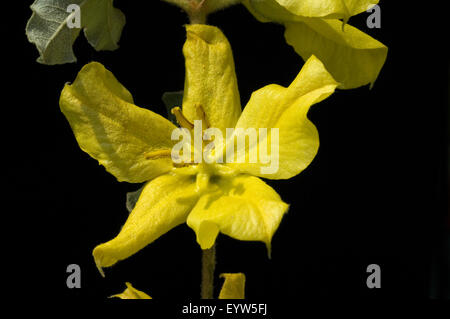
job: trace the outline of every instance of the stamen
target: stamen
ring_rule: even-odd
[[[194,162],[183,162],[181,163],[172,163],[175,168],[194,167],[198,165],[198,164]]]
[[[190,163],[185,163],[181,162],[183,163],[173,163],[173,166],[176,168],[181,168],[190,166]]]
[[[190,130],[194,129],[194,125],[185,117],[181,111],[180,107],[175,107],[171,109],[171,113],[175,116],[178,123],[181,127],[186,128]]]
[[[210,127],[210,125],[206,117],[206,114],[202,106],[201,105],[197,105],[195,106],[197,115],[202,122],[203,125],[206,129]]]
[[[153,160],[163,158],[171,158],[171,150],[159,150],[157,151],[149,152],[144,154],[145,159],[149,160]]]

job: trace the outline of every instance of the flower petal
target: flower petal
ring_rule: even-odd
[[[272,21],[277,22],[296,21],[298,18],[307,17],[311,18],[342,19],[346,21],[352,16],[367,10],[370,6],[378,3],[378,0],[304,0],[300,1],[296,0],[244,0],[244,4],[255,17],[262,22]]]
[[[114,265],[116,262],[127,258],[146,246],[176,226],[186,221],[187,215],[198,200],[198,196],[195,189],[195,176],[164,174],[147,183],[141,194],[137,203],[117,237],[109,241],[98,246],[94,249],[93,254],[96,264],[100,271],[102,267],[108,267]]]
[[[272,237],[279,225],[283,216],[287,211],[289,206],[281,200],[280,196],[269,186],[257,177],[245,175],[241,175],[233,178],[220,178],[215,182],[219,188],[218,192],[209,193],[202,196],[189,215],[187,219],[187,223],[196,233],[198,242],[202,249],[210,249],[214,243],[219,231],[238,240],[259,241],[266,243],[270,255],[270,245]]]
[[[303,17],[338,18],[348,14],[347,9],[342,0],[304,0],[300,1],[292,0],[250,0],[250,3],[254,9],[261,14],[274,20],[271,21],[279,21],[279,18],[282,11],[286,11],[292,14]]]
[[[346,22],[350,17],[366,10],[378,2],[377,0],[311,0],[303,1],[281,0],[247,0],[243,3],[253,15],[261,22],[276,22],[285,24],[286,28],[285,36],[286,40],[304,60],[308,59],[312,54],[316,55],[326,66],[336,80],[340,82],[340,89],[348,89],[374,83],[385,61],[387,54],[387,47],[381,43],[355,28],[349,25],[343,27],[343,23],[336,18],[342,19]]]
[[[127,287],[123,292],[119,294],[113,295],[109,298],[117,297],[115,298],[126,299],[152,299],[150,296],[143,292],[136,289],[128,282],[125,283]]]
[[[241,273],[221,273],[220,277],[225,279],[224,283],[219,294],[219,299],[245,299],[245,274]]]
[[[151,156],[169,151],[175,143],[171,140],[171,133],[176,127],[163,117],[146,109],[135,106],[131,95],[102,64],[94,62],[83,67],[73,84],[66,84],[61,94],[60,101],[60,107],[70,124],[81,149],[94,158],[119,180],[136,183],[147,181],[171,169],[172,163],[170,156]]]
[[[317,56],[326,66],[329,71],[340,84],[340,89],[350,89],[365,85],[369,83],[373,85],[386,60],[388,48],[380,42],[348,24],[343,28],[343,24],[340,20],[310,19],[305,19],[301,22],[291,22],[285,23],[286,28],[285,35],[286,40],[305,61],[313,54]]]
[[[201,106],[211,127],[218,128],[224,131],[227,128],[233,128],[241,112],[241,108],[234,63],[230,44],[222,32],[216,27],[206,25],[194,24],[196,25],[186,25],[187,39],[183,49],[186,62],[186,76],[183,103],[183,113],[192,123],[194,119],[200,120],[197,108]]]
[[[226,164],[243,172],[262,177],[273,179],[286,179],[295,176],[308,166],[315,156],[319,146],[319,138],[316,128],[307,117],[307,112],[312,105],[321,101],[333,93],[337,84],[322,63],[313,55],[305,64],[296,78],[287,89],[273,83],[253,93],[235,128],[249,129],[254,128],[258,130],[258,144],[252,145],[246,144],[245,158],[237,158],[235,163]],[[262,143],[269,144],[266,151],[272,162],[264,165],[259,154],[257,163],[252,163],[248,160],[250,152],[254,151],[260,154]],[[271,145],[272,135],[271,128],[278,129],[279,140],[278,147],[278,157],[274,148],[277,144]],[[278,162],[278,167],[273,172],[263,172],[265,168]],[[259,134],[259,128],[267,128],[267,140]],[[230,144],[232,140],[228,140],[227,151]]]
[[[350,17],[366,10],[372,5],[378,3],[378,0],[300,0],[302,1],[294,0],[274,0],[279,4],[293,14],[305,17],[309,17],[334,18],[348,20]]]
[[[347,9],[349,16],[353,16],[368,10],[368,9],[373,7],[374,5],[379,3],[379,0],[343,0]]]

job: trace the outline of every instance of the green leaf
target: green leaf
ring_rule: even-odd
[[[39,58],[36,60],[40,63],[50,65],[76,62],[76,58],[73,52],[72,46],[78,36],[81,29],[84,29],[85,36],[91,45],[97,50],[114,50],[118,48],[118,43],[125,21],[125,17],[121,11],[113,7],[113,0],[36,0],[31,6],[33,13],[26,26],[26,32],[29,42],[34,43],[39,51]],[[68,22],[73,20],[76,15],[76,12],[67,12],[67,7],[71,4],[75,4],[80,6],[81,19],[80,28],[69,28]]]
[[[145,185],[133,192],[128,192],[126,196],[126,207],[129,212],[130,213],[131,213],[135,206],[143,190]]]
[[[97,50],[115,50],[119,47],[118,43],[121,33],[126,21],[124,14],[120,10],[113,7],[113,0],[86,0],[86,7],[82,15],[82,19],[85,18],[84,31],[85,35],[89,43]]]
[[[176,125],[178,125],[178,124],[175,117],[171,112],[172,108],[177,106],[181,107],[182,105],[184,91],[182,89],[181,91],[167,92],[164,93],[162,97],[162,101],[163,101],[166,107],[167,112],[167,116],[170,121]]]

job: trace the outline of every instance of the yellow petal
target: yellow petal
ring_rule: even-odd
[[[353,16],[365,11],[366,11],[374,5],[379,3],[379,0],[343,0],[346,6],[349,16]]]
[[[60,107],[70,124],[81,149],[94,158],[120,181],[134,182],[134,183],[147,181],[171,169],[173,164],[169,156],[152,156],[152,154],[163,154],[169,152],[174,143],[171,139],[171,133],[176,127],[163,117],[146,109],[135,106],[131,95],[102,64],[94,62],[83,67],[73,84],[66,84],[61,94],[60,101]]]
[[[116,262],[127,258],[146,246],[176,226],[186,221],[186,217],[191,209],[195,204],[198,198],[195,188],[195,176],[185,175],[164,174],[158,177],[146,184],[134,208],[120,232],[114,239],[98,246],[94,249],[93,254],[96,264],[100,271],[102,267],[108,267],[114,265]]]
[[[136,289],[129,282],[125,282],[127,287],[122,293],[111,296],[110,298],[117,297],[115,298],[126,299],[152,299],[150,296],[143,292]]]
[[[360,13],[366,10],[372,5],[378,3],[378,0],[300,0],[245,0],[244,4],[255,17],[262,22],[272,21],[277,22],[297,21],[300,18],[307,17],[311,18],[342,19],[346,21],[352,16]]]
[[[288,211],[288,206],[272,188],[256,177],[245,175],[241,175],[234,178],[220,178],[210,181],[218,186],[219,191],[203,195],[188,216],[187,223],[196,233],[198,242],[202,249],[210,249],[214,243],[219,231],[238,240],[259,241],[266,243],[270,255],[270,245],[272,237],[279,225],[283,215]]]
[[[345,5],[342,0],[300,0],[302,1],[294,0],[275,0],[275,2],[290,12],[296,15],[306,17],[325,17],[329,18],[332,17],[337,18],[347,14],[347,9]],[[261,1],[259,2],[268,2],[266,1]]]
[[[300,0],[302,1],[294,0],[274,0],[279,4],[292,13],[299,16],[308,17],[335,18],[341,18],[346,20],[350,17],[368,9],[370,5],[378,3],[378,0]]]
[[[285,179],[295,176],[308,166],[315,156],[319,146],[319,138],[316,128],[307,117],[308,110],[312,105],[321,101],[333,93],[337,84],[322,64],[316,57],[312,56],[305,64],[296,78],[288,88],[272,84],[265,87],[253,93],[235,128],[267,128],[267,140],[258,134],[258,144],[248,147],[248,143],[246,143],[245,159],[237,158],[241,163],[236,162],[227,165],[246,173],[272,179]],[[260,154],[260,147],[264,142],[267,146],[267,151],[272,160],[270,164],[264,164],[259,156],[257,163],[250,163],[249,154],[254,151]],[[278,129],[279,139],[279,152],[273,152],[271,144],[271,128]],[[263,168],[271,165],[274,167],[279,169],[270,173],[263,172]]]
[[[247,0],[243,3],[260,22],[267,22],[271,21],[285,24],[286,28],[285,38],[288,43],[293,46],[296,52],[306,60],[313,54],[317,56],[341,85],[340,89],[348,89],[374,83],[385,61],[387,54],[387,47],[381,43],[355,28],[349,25],[343,28],[343,23],[336,18],[342,19],[346,22],[350,17],[364,11],[378,3],[378,0],[308,0],[304,1],[282,0]]]
[[[219,276],[225,280],[219,295],[219,299],[245,299],[245,274],[241,273],[223,273]]]
[[[196,24],[186,26],[187,38],[183,51],[185,57],[186,69],[186,76],[183,103],[183,114],[192,122],[196,119],[201,119],[198,115],[198,107],[201,106],[211,127],[218,128],[224,131],[227,128],[233,128],[241,112],[240,100],[235,72],[234,62],[230,45],[223,33],[216,27],[205,25]]]
[[[346,89],[355,88],[364,85],[374,83],[386,59],[388,49],[385,45],[350,25],[346,25],[344,29],[342,27],[342,22],[338,20],[312,19],[303,19],[303,22],[289,22],[285,24],[286,28],[285,37],[287,42],[294,47],[295,51],[306,60],[313,54],[317,56],[325,65],[327,69],[340,84],[339,88]]]

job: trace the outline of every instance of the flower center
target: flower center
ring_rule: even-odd
[[[210,128],[210,124],[207,118],[205,111],[201,105],[196,105],[196,111],[198,120],[195,121],[195,125],[186,118],[179,106],[171,109],[171,113],[175,116],[180,127],[188,130],[191,137],[191,141],[195,140],[195,133],[197,121],[201,121],[201,132],[197,132],[196,134],[201,133],[201,145],[202,149],[199,150],[195,149],[195,144],[194,142],[191,148],[190,160],[179,163],[172,162],[176,173],[188,175],[196,176],[196,182],[198,190],[205,191],[216,179],[223,177],[231,177],[237,175],[238,172],[234,169],[228,166],[210,160],[195,161],[195,151],[202,153],[202,156],[210,157],[214,157],[213,152],[214,154],[215,143],[211,153],[203,154],[203,150],[203,149],[207,143],[203,138],[206,130]],[[173,158],[172,150],[159,150],[155,151],[149,152],[144,155],[146,159],[151,160],[162,158]],[[208,141],[208,143],[214,141],[215,136],[211,136],[214,138]]]

